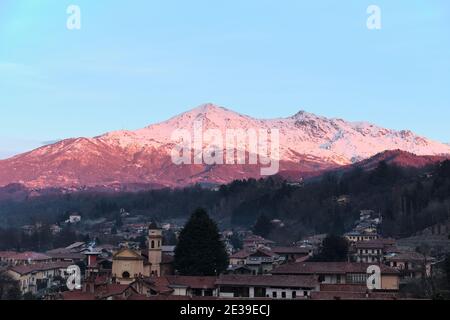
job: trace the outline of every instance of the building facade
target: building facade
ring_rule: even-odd
[[[113,254],[112,273],[115,282],[122,284],[130,284],[137,278],[143,276],[149,277],[153,276],[155,277],[173,274],[173,256],[168,255],[163,253],[162,249],[163,243],[162,229],[157,226],[155,222],[149,226],[147,239],[148,249],[142,251],[129,248],[124,248]]]

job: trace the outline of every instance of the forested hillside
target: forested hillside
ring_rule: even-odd
[[[38,221],[49,223],[61,222],[70,212],[80,212],[84,219],[103,217],[114,217],[122,207],[131,213],[151,216],[160,219],[186,217],[198,207],[204,207],[224,227],[251,227],[260,216],[264,215],[271,219],[280,219],[284,224],[283,230],[275,229],[270,236],[276,240],[285,242],[294,241],[303,236],[318,233],[334,233],[339,234],[350,230],[361,209],[370,209],[381,212],[383,219],[382,231],[386,236],[405,237],[434,224],[444,221],[450,217],[450,160],[437,165],[420,169],[406,169],[380,162],[374,170],[368,171],[358,168],[344,172],[332,172],[313,182],[308,182],[303,185],[292,185],[277,177],[261,180],[236,181],[228,185],[224,185],[217,191],[204,189],[198,186],[175,190],[165,189],[134,193],[81,193],[38,197],[19,202],[2,202],[0,206],[0,221],[3,226],[15,226]],[[343,195],[348,195],[348,202],[340,203],[337,198]]]

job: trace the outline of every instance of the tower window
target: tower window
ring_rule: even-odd
[[[129,279],[130,277],[130,273],[126,271],[124,273],[123,271],[122,278]]]
[[[155,247],[155,243],[152,239],[151,244],[151,248],[154,249]]]

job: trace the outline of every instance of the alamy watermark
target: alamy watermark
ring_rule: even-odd
[[[367,288],[370,290],[378,290],[382,289],[381,278],[381,268],[376,265],[372,265],[368,267],[367,272],[368,276],[367,281]]]
[[[70,265],[66,270],[67,275],[68,273],[68,277],[66,283],[67,288],[71,291],[76,290],[80,290],[81,288],[81,271],[79,266],[75,265]]]
[[[81,9],[79,5],[72,4],[67,7],[66,11],[67,15],[69,15],[67,19],[66,26],[68,30],[81,30]],[[368,6],[366,11],[369,16],[366,21],[366,25],[369,30],[380,30],[382,27],[381,12],[381,8],[377,5],[373,4]]]
[[[80,30],[81,28],[81,8],[77,5],[69,5],[67,8],[66,13],[69,15],[67,19],[66,26],[68,30]]]
[[[260,174],[263,176],[269,176],[277,174],[279,170],[280,151],[279,134],[279,129],[258,129],[252,128],[248,129],[226,129],[224,133],[218,129],[211,129],[203,130],[203,120],[195,120],[192,132],[186,129],[177,129],[172,133],[171,138],[175,145],[171,152],[171,157],[174,164],[179,165],[201,164],[212,165],[234,165],[238,164],[261,165]]]
[[[381,9],[379,6],[375,5],[370,5],[367,9],[367,13],[369,16],[366,23],[368,29],[371,30],[381,30],[382,26],[381,13]]]

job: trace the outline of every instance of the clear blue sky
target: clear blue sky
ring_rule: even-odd
[[[135,129],[163,120],[204,102],[213,102],[243,113],[262,118],[289,116],[302,109],[325,116],[368,121],[393,129],[408,129],[440,141],[450,142],[450,2],[446,0],[320,0],[312,1],[290,0],[167,1],[155,0],[0,0],[0,158],[37,146],[42,142],[77,136],[92,136],[116,129]],[[382,12],[382,30],[372,32],[366,28],[367,8],[370,4],[380,5]],[[66,30],[66,8],[70,3],[81,7],[82,29],[78,31]]]

